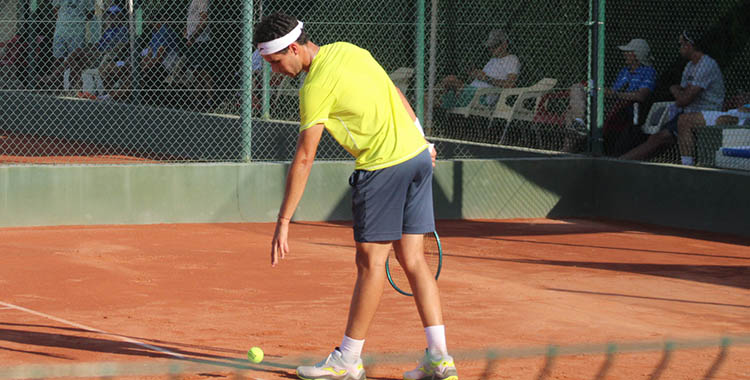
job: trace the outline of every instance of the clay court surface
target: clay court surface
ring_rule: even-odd
[[[163,362],[182,354],[184,362],[216,363],[212,369],[180,377],[187,379],[232,378],[233,367],[241,366],[247,379],[293,379],[292,365],[302,356],[321,359],[340,343],[355,275],[354,248],[348,224],[296,222],[291,227],[291,254],[275,269],[268,264],[273,224],[184,224],[178,225],[53,227],[0,229],[0,366],[100,362]],[[439,221],[438,228],[445,245],[445,266],[440,282],[450,349],[457,353],[477,352],[492,347],[515,348],[612,342],[657,342],[669,339],[698,339],[750,333],[750,241],[736,237],[603,221],[513,220]],[[750,379],[750,345],[731,346],[716,368],[719,347],[677,351],[660,367],[662,352],[617,354],[603,379],[703,379],[713,365],[710,379]],[[365,346],[366,353],[409,353],[416,358],[427,343],[412,300],[387,287]],[[488,379],[595,379],[605,360],[605,355],[558,356],[547,374],[542,374],[544,356],[498,361]],[[415,364],[407,358],[401,363],[378,365],[368,370],[368,379],[396,379]],[[458,361],[460,379],[482,378],[487,361]],[[253,366],[242,358],[252,345],[264,348],[268,364]]]

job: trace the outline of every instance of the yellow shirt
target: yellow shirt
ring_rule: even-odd
[[[300,94],[301,131],[314,125],[322,123],[335,140],[356,158],[356,169],[375,170],[393,166],[413,158],[427,148],[427,143],[415,125],[403,104],[395,86],[386,73],[368,51],[349,43],[339,42],[321,46],[311,65]]]

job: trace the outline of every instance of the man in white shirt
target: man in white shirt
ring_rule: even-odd
[[[517,56],[509,53],[509,42],[504,32],[499,29],[495,29],[489,35],[484,45],[489,49],[492,57],[482,69],[471,70],[468,75],[472,81],[467,85],[455,75],[446,76],[439,87],[446,91],[440,98],[440,105],[445,108],[462,107],[468,105],[478,88],[494,87],[513,88],[520,73],[520,62]],[[493,102],[498,99],[491,100],[487,102]]]
[[[210,73],[213,62],[216,52],[212,50],[210,45],[211,39],[211,33],[209,19],[209,13],[212,5],[210,0],[192,0],[188,9],[186,26],[183,35],[185,42],[185,55],[188,67],[195,72],[197,88],[204,91],[194,91],[195,97],[194,101],[198,109],[204,111],[211,107],[212,103],[212,95],[213,79]]]

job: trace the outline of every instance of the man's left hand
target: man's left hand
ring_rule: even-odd
[[[434,144],[430,143],[428,148],[429,150],[432,162],[432,166],[435,167],[436,163],[436,154],[437,156],[436,150]]]

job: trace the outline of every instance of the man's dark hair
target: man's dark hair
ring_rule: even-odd
[[[701,52],[705,53],[705,46],[700,32],[696,30],[692,29],[686,29],[682,31],[682,36],[685,41],[689,43],[697,50]]]
[[[253,44],[257,47],[258,43],[271,41],[287,34],[298,25],[298,21],[295,17],[280,13],[275,13],[263,18],[255,27],[253,38]],[[309,40],[309,38],[303,27],[300,37],[295,41],[301,45],[306,44]],[[286,52],[288,48],[284,48],[280,53]]]

